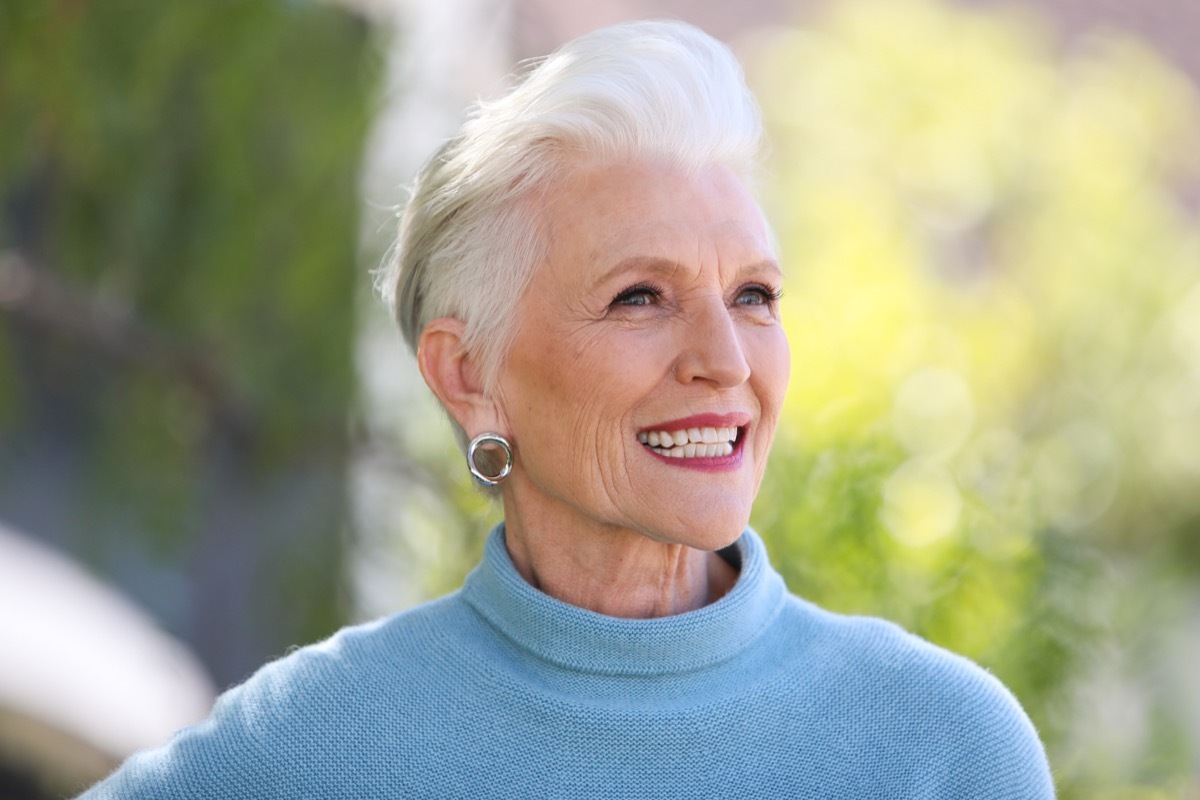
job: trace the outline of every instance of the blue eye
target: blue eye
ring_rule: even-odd
[[[778,301],[783,294],[780,290],[759,284],[754,284],[742,288],[735,302],[740,305],[772,305]]]
[[[610,305],[639,306],[646,306],[654,304],[662,295],[662,291],[655,286],[644,284],[637,284],[621,291],[615,296]]]

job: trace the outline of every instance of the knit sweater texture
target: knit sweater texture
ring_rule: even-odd
[[[188,798],[792,798],[1039,800],[1055,794],[1044,752],[1034,729],[1009,691],[981,668],[878,619],[833,615],[787,593],[756,534],[748,530],[725,554],[741,572],[727,596],[694,612],[657,619],[615,619],[557,601],[527,584],[510,561],[501,524],[489,535],[483,560],[453,595],[373,623],[347,628],[323,643],[298,650],[266,666],[218,700],[210,719],[177,733],[166,746],[136,755],[82,797],[169,800]]]

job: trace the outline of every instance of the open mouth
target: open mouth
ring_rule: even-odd
[[[724,427],[692,427],[678,430],[644,431],[638,434],[638,440],[651,451],[661,456],[673,458],[718,458],[732,455],[744,429],[736,426]]]

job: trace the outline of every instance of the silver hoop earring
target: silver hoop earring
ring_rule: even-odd
[[[469,445],[467,453],[467,461],[470,472],[481,485],[488,486],[495,486],[502,482],[511,472],[514,460],[511,445],[503,436],[493,433],[482,433],[474,438]],[[495,445],[502,449],[505,455],[505,462],[498,473],[490,476],[485,474],[476,463],[476,454],[481,447],[487,445]]]

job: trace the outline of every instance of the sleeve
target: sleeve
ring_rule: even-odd
[[[271,786],[272,768],[262,751],[256,721],[264,713],[252,682],[225,692],[218,700],[210,717],[199,724],[180,730],[164,746],[134,754],[108,777],[82,794],[79,800],[177,800],[264,797],[263,787]]]
[[[926,800],[1054,800],[1055,790],[1045,751],[1034,727],[1014,695],[989,672],[968,659],[936,646],[886,621],[868,618],[851,618],[840,623],[840,641],[856,641],[833,665],[837,669],[858,674],[862,703],[847,702],[865,718],[876,722],[873,731],[861,734],[867,750],[861,755],[877,765],[879,775],[886,775],[894,791],[882,796],[922,798]]]
[[[108,777],[82,794],[78,800],[219,800],[241,798],[295,797],[305,782],[317,776],[323,756],[332,755],[336,749],[329,732],[339,730],[340,689],[349,685],[335,647],[309,646],[260,668],[250,679],[220,696],[208,720],[177,732],[165,746],[135,754]]]
[[[1017,700],[999,680],[973,663],[962,659],[957,668],[946,671],[935,709],[927,718],[936,728],[941,745],[929,754],[930,759],[925,772],[930,784],[927,796],[942,798],[972,797],[981,800],[1054,800],[1054,784],[1044,748],[1034,727]]]

